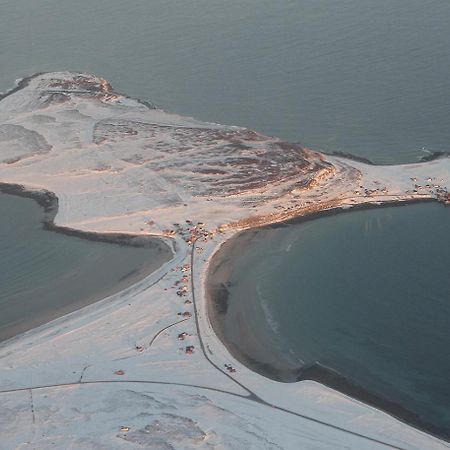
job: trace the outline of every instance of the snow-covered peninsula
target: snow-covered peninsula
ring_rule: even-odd
[[[133,287],[5,342],[0,347],[0,382],[2,445],[6,449],[46,448],[265,449],[450,449],[449,444],[415,429],[382,412],[314,382],[279,383],[260,376],[234,360],[211,328],[206,309],[206,278],[210,260],[222,244],[242,229],[335,209],[364,205],[437,199],[446,202],[450,188],[450,158],[445,156],[426,162],[395,166],[378,166],[338,156],[326,155],[239,127],[207,123],[174,114],[114,92],[107,81],[92,75],[63,72],[36,75],[20,81],[16,88],[0,97],[0,183],[23,186],[28,191],[48,191],[55,194],[59,205],[53,224],[62,231],[124,235],[160,236],[173,248],[173,259]]]

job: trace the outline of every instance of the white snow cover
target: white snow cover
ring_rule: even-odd
[[[397,201],[435,197],[437,187],[450,189],[450,158],[420,164],[380,167],[324,155],[241,128],[211,124],[165,112],[113,92],[106,81],[91,75],[61,72],[32,76],[0,100],[0,181],[55,192],[60,202],[55,222],[59,225],[89,231],[171,236],[175,258],[132,288],[3,343],[0,348],[0,447],[7,449],[125,449],[129,448],[182,449],[444,449],[450,445],[406,425],[390,416],[312,381],[284,385],[264,378],[235,361],[212,331],[205,309],[205,279],[209,261],[220,245],[240,229],[324,209],[368,202]],[[226,362],[238,370],[233,374],[224,369]],[[190,231],[199,221],[204,224],[201,230]],[[176,338],[181,332],[188,333],[183,341]],[[192,355],[184,350],[193,345]],[[183,296],[176,294],[185,285]],[[174,223],[181,223],[175,234]],[[179,316],[188,311],[192,317]],[[188,243],[190,233],[195,244]]]

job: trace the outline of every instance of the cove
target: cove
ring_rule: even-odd
[[[260,374],[279,381],[296,382],[306,379],[313,379],[361,400],[444,439],[450,440],[450,267],[450,209],[434,203],[428,203],[348,212],[299,223],[285,224],[243,232],[225,244],[213,258],[208,278],[209,315],[214,330],[235,357]]]
[[[6,340],[26,331],[125,289],[141,280],[171,259],[172,253],[168,245],[156,238],[149,238],[126,242],[124,238],[113,238],[117,243],[102,241],[105,237],[86,234],[84,239],[82,233],[66,234],[48,230],[51,226],[55,207],[48,204],[44,211],[41,205],[46,202],[40,196],[40,204],[33,199],[0,193],[0,341]],[[20,195],[28,195],[22,191]],[[46,217],[51,209],[50,217]]]

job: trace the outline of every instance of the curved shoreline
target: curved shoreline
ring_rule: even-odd
[[[27,76],[16,80],[16,86],[2,93],[0,93],[0,101],[9,96],[21,90],[28,85],[31,80],[45,73],[46,72],[37,72],[35,73]]]
[[[314,381],[386,413],[402,422],[437,438],[450,442],[450,436],[447,431],[424,420],[417,414],[402,405],[370,391],[345,377],[338,372],[319,363],[306,366],[291,365],[285,361],[278,359],[272,364],[265,361],[260,361],[244,352],[227,338],[224,329],[228,305],[227,275],[232,271],[230,265],[234,259],[233,254],[237,248],[241,251],[249,243],[245,241],[252,233],[251,239],[260,233],[271,229],[282,228],[291,224],[299,224],[320,218],[358,210],[365,210],[385,207],[404,206],[411,204],[437,202],[435,198],[424,198],[399,201],[390,201],[382,203],[366,203],[354,205],[350,208],[338,207],[317,211],[301,216],[293,217],[287,220],[268,224],[242,230],[238,232],[220,246],[212,256],[207,271],[205,279],[205,293],[206,309],[210,325],[221,343],[235,359],[251,370],[274,381],[285,383],[293,383],[308,380]],[[263,344],[256,351],[256,355],[262,355],[267,349]],[[258,332],[262,332],[263,338],[266,334],[262,326]],[[252,309],[252,314],[257,312]]]
[[[23,185],[19,184],[0,182],[0,193],[9,194],[31,199],[37,202],[44,210],[44,216],[42,222],[44,229],[66,235],[88,240],[126,246],[150,248],[157,246],[160,242],[167,246],[167,244],[162,237],[148,236],[120,233],[104,233],[78,230],[73,228],[56,225],[54,220],[58,212],[58,197],[52,192],[44,189],[40,190],[29,189]]]
[[[395,163],[383,164],[377,163],[367,157],[360,156],[349,153],[338,151],[332,152],[322,152],[323,154],[331,156],[335,156],[346,159],[352,161],[363,163],[368,165],[377,166],[382,166],[387,167],[396,165]],[[425,162],[430,162],[442,158],[450,156],[450,152],[441,151],[437,151],[421,157],[418,161],[414,161],[401,164],[406,165],[417,164]]]
[[[341,151],[333,151],[329,152],[320,150],[320,153],[323,155],[341,158],[345,160],[361,163],[371,166],[384,167],[391,167],[399,165],[395,163],[381,164],[383,163],[377,163],[367,157]],[[46,74],[52,74],[53,72],[46,71],[42,72],[36,72],[16,80],[16,85],[10,89],[0,93],[0,101],[27,87],[32,80]],[[422,157],[417,161],[412,161],[399,164],[401,165],[414,165],[426,162],[431,162],[443,158],[450,157],[450,151],[435,151]],[[154,110],[161,109],[158,105],[154,104],[150,101],[134,97],[129,96],[113,89],[113,87],[107,82],[109,91],[111,94],[118,95],[123,95],[123,97],[136,101],[150,110]],[[76,72],[80,75],[89,75],[88,73],[80,72]],[[308,148],[302,145],[301,148]]]
[[[104,233],[88,232],[55,225],[54,220],[58,211],[58,199],[54,193],[46,190],[32,190],[17,184],[0,183],[0,194],[31,199],[37,203],[42,209],[41,225],[43,230],[53,232],[88,241],[93,241],[119,246],[152,249],[158,253],[157,260],[157,267],[151,267],[150,271],[144,269],[148,263],[137,267],[122,276],[113,283],[97,287],[96,291],[92,293],[79,298],[74,297],[71,301],[57,305],[50,304],[43,309],[43,314],[37,313],[32,319],[25,317],[14,322],[18,328],[14,335],[9,332],[10,325],[2,324],[2,338],[0,342],[2,346],[26,333],[32,332],[36,329],[76,312],[88,306],[125,292],[140,284],[169,261],[173,260],[175,252],[163,239],[151,236],[138,236],[119,233]]]
[[[240,128],[207,123],[159,111],[149,111],[150,106],[139,100],[138,108],[114,97],[115,92],[105,80],[90,76],[93,90],[65,91],[65,82],[78,83],[78,74],[59,72],[43,78],[45,84],[56,82],[75,108],[89,101],[89,123],[75,121],[72,126],[83,138],[80,151],[95,145],[102,149],[90,159],[65,151],[64,143],[45,123],[39,126],[40,133],[53,139],[54,148],[48,158],[37,157],[25,165],[5,165],[3,180],[39,186],[61,194],[61,223],[99,230],[94,233],[58,226],[50,219],[48,226],[54,231],[97,240],[116,238],[124,245],[130,237],[140,239],[143,229],[154,231],[153,236],[173,236],[174,258],[143,281],[122,293],[90,305],[21,336],[5,350],[13,368],[8,381],[15,386],[25,386],[21,378],[37,360],[35,353],[16,363],[15,350],[33,346],[56,371],[40,370],[46,384],[57,384],[66,368],[47,351],[56,342],[67,344],[68,362],[85,363],[87,358],[79,342],[90,348],[93,339],[101,338],[102,351],[88,357],[111,377],[110,369],[123,369],[136,378],[170,377],[184,381],[205,371],[207,384],[223,387],[225,374],[229,393],[242,389],[250,394],[242,397],[259,401],[258,405],[308,420],[317,435],[333,430],[343,436],[341,441],[346,443],[349,436],[392,448],[418,448],[416,442],[431,443],[442,449],[442,442],[390,418],[382,412],[317,384],[305,383],[306,389],[289,389],[294,385],[273,383],[248,370],[232,357],[210,327],[204,296],[204,276],[218,243],[238,231],[258,223],[265,226],[280,226],[279,221],[311,219],[315,211],[326,214],[328,209],[355,208],[355,203],[394,201],[398,202],[431,200],[431,193],[412,193],[409,177],[417,172],[412,162],[407,172],[401,168],[391,171],[393,182],[386,184],[386,195],[366,197],[352,195],[361,183],[371,189],[378,176],[377,170],[342,158],[330,158],[337,170],[329,176],[318,177],[316,184],[303,184],[316,175],[325,156],[312,151],[303,154],[302,148],[292,158],[309,161],[312,170],[287,179],[283,169],[292,163],[281,158],[275,161],[275,173],[281,175],[263,186],[248,183],[247,168],[260,171],[261,165],[236,156],[274,145],[274,156],[284,152],[283,142]],[[175,335],[156,341],[164,346],[152,345],[152,354],[139,353],[118,330],[124,329],[143,344],[148,336],[154,336],[180,316],[180,311],[193,315],[195,320],[185,321],[179,331],[190,331],[188,344],[195,344],[195,355],[185,356]],[[142,124],[176,137],[180,130],[191,130],[171,149],[176,156],[173,165],[152,170],[151,164],[141,164],[155,151],[159,151],[157,139],[149,140],[145,130],[139,139]],[[135,120],[108,142],[109,128],[99,136],[107,141],[95,140],[92,126],[103,121],[105,110],[116,121],[109,124],[114,132],[121,129],[117,124],[130,106]],[[198,161],[229,167],[224,175],[231,177],[232,183],[213,184],[217,178],[198,175]],[[190,281],[194,300],[194,280],[199,274],[202,281],[196,289],[198,300],[190,303],[177,296],[177,283]],[[208,239],[193,239],[189,232],[196,223],[204,225]],[[154,183],[166,175],[163,195],[152,196]],[[63,111],[56,96],[50,116],[59,119]],[[125,164],[136,164],[136,171],[125,176],[117,170]],[[147,364],[135,364],[136,358],[148,358],[155,370],[149,373]],[[179,364],[193,370],[167,371],[171,364]],[[231,146],[232,158],[223,153],[217,143]],[[223,362],[237,364],[237,373],[228,373]],[[309,389],[328,400],[328,404],[309,396]],[[31,94],[40,92],[41,84],[31,82]],[[29,105],[30,121],[38,111],[35,105]],[[242,406],[236,401],[231,410],[240,415]],[[135,151],[142,159],[122,159]],[[95,329],[97,320],[104,320],[103,329]],[[42,202],[49,201],[50,217],[52,200],[43,195]],[[182,157],[186,148],[192,148],[192,154]],[[109,233],[108,230],[124,230],[125,234]],[[356,440],[348,448],[361,448]],[[206,147],[211,138],[214,152]],[[87,366],[83,365],[80,370],[83,376]],[[126,307],[132,298],[133,308]],[[101,176],[97,169],[97,162],[102,170]],[[62,178],[67,175],[71,185]],[[199,191],[192,190],[191,181]],[[197,253],[203,253],[203,263]],[[71,378],[74,371],[64,375]]]

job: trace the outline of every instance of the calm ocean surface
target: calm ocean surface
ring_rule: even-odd
[[[280,228],[261,231],[233,262],[229,301],[233,317],[239,317],[243,329],[257,317],[266,318],[262,337],[267,336],[268,348],[289,356],[295,365],[300,366],[319,362],[373,393],[408,408],[426,421],[444,430],[446,437],[450,438],[450,291],[450,208],[437,204],[420,204],[346,213]],[[246,342],[234,342],[247,353]],[[225,336],[232,341],[234,336]]]
[[[279,0],[170,0],[97,0],[0,0],[0,91],[10,89],[15,79],[38,71],[71,70],[93,72],[108,79],[117,90],[158,104],[168,110],[210,121],[240,125],[326,151],[343,151],[370,158],[379,163],[412,162],[430,152],[450,150],[450,3],[446,0]],[[428,205],[348,214],[291,227],[292,246],[289,252],[279,248],[276,239],[258,243],[257,252],[265,263],[243,274],[258,277],[249,284],[263,286],[266,309],[275,323],[285,324],[281,338],[285,350],[306,361],[320,359],[350,376],[421,411],[437,423],[449,422],[449,326],[449,209]],[[17,265],[12,265],[10,252],[0,252],[0,267],[7,269],[16,288],[49,279],[56,269],[70,272],[85,256],[75,252],[74,263],[64,262],[64,252],[57,255],[58,247],[68,245],[66,236],[48,235],[47,257],[37,266],[30,256],[38,230],[11,226],[4,213],[0,222],[0,247],[10,246],[13,232],[17,243],[29,243],[20,250],[12,250]],[[2,279],[2,296],[6,292]]]
[[[43,230],[41,221],[43,213],[42,208],[33,200],[0,193],[1,230],[0,242],[0,342],[22,332],[124,289],[142,279],[148,274],[170,259],[171,253],[167,245],[163,244],[148,248],[129,247],[87,240]]]
[[[381,163],[412,161],[424,155],[424,151],[450,150],[450,76],[450,2],[446,0],[226,0],[96,0],[0,0],[0,91],[11,87],[15,79],[37,71],[74,70],[93,72],[109,79],[117,90],[157,103],[168,110],[210,121],[246,126],[264,133],[303,143],[317,150],[342,151],[369,157]]]

